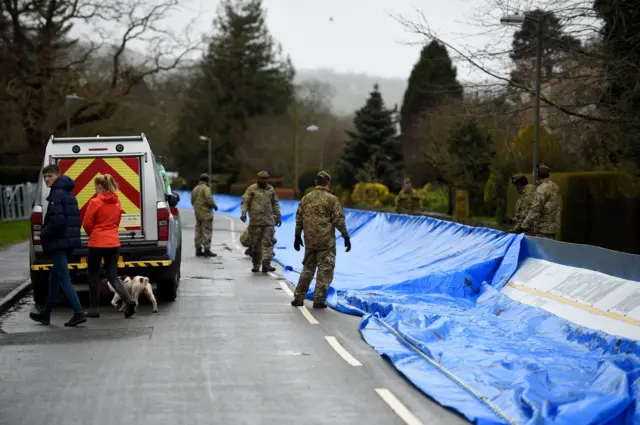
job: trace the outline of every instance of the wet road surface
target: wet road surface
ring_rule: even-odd
[[[52,326],[46,327],[30,321],[27,314],[35,307],[29,298],[0,318],[0,425],[53,425],[130,423],[138,425],[285,424],[349,424],[412,425],[467,424],[465,420],[434,403],[408,383],[359,336],[359,318],[328,310],[302,309],[290,307],[290,285],[270,275],[252,275],[250,262],[237,242],[243,224],[225,217],[215,216],[213,250],[220,256],[212,259],[195,258],[193,247],[193,217],[191,211],[184,211],[182,278],[177,299],[174,303],[161,303],[159,313],[152,315],[150,303],[142,302],[134,319],[125,319],[108,304],[102,305],[101,317],[71,330],[62,326],[72,313],[68,306],[58,305],[52,318]]]

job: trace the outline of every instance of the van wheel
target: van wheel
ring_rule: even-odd
[[[158,297],[161,301],[174,301],[177,297],[177,289],[179,285],[180,277],[181,255],[181,247],[177,250],[175,259],[170,269],[170,277],[166,279],[162,279],[158,281],[157,289]]]
[[[36,306],[43,306],[46,301],[48,293],[49,273],[48,271],[31,271],[30,274],[31,284],[32,282],[33,298]]]

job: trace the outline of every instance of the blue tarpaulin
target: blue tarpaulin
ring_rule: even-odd
[[[484,228],[476,228],[429,218],[359,211],[346,209],[346,215],[353,246],[351,253],[344,253],[343,242],[338,236],[338,257],[334,279],[327,301],[330,306],[341,312],[363,316],[360,328],[363,338],[380,354],[388,357],[397,369],[426,394],[441,404],[453,408],[476,424],[640,425],[640,348],[638,343],[581,327],[541,309],[516,302],[499,292],[516,270],[527,251],[523,237]],[[293,250],[296,201],[281,201],[283,224],[277,231],[276,261],[284,266],[286,277],[296,285],[304,253]],[[215,195],[220,211],[236,218],[240,215],[240,198]],[[190,208],[188,193],[182,193],[181,207]]]

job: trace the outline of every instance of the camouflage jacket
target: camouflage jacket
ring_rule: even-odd
[[[521,227],[522,223],[526,218],[529,212],[535,188],[532,184],[527,184],[524,189],[523,193],[519,195],[515,208],[514,229]]]
[[[206,182],[201,182],[192,190],[191,197],[191,201],[194,211],[196,219],[201,220],[209,220],[213,219],[213,214],[212,209],[217,208],[209,186]]]
[[[344,213],[338,198],[334,195],[325,187],[318,186],[316,189],[304,196],[299,204],[296,215],[296,236],[300,236],[304,229],[304,239],[306,248],[316,250],[326,250],[335,247],[336,243],[335,231],[337,228],[345,239],[349,237]]]
[[[279,201],[274,189],[271,185],[267,185],[264,189],[260,188],[256,183],[247,188],[242,197],[242,202],[241,206],[242,216],[246,216],[248,211],[250,221],[249,226],[272,226],[281,221],[281,214],[279,205]]]
[[[522,228],[526,230],[532,230],[536,234],[545,234],[550,235],[555,234],[559,231],[562,205],[562,198],[559,187],[553,182],[548,179],[544,179],[539,182],[534,194],[529,212],[522,224]]]
[[[396,212],[401,213],[418,212],[421,210],[420,199],[416,190],[412,189],[412,191],[408,193],[403,190],[397,195],[395,202],[395,208]]]

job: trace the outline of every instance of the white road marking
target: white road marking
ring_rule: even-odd
[[[325,339],[329,344],[346,362],[352,366],[359,367],[357,366],[362,366],[362,363],[360,362],[347,351],[334,336],[325,336]]]
[[[244,248],[240,245],[238,239],[237,241],[235,226],[235,221],[233,218],[226,216],[221,216],[223,217],[229,221],[230,225],[230,230],[232,234],[231,237],[235,248],[240,251],[244,251]]]
[[[310,324],[315,325],[319,324],[319,323],[315,318],[308,310],[305,306],[300,306],[302,307],[298,307],[298,308],[306,319],[308,320]]]
[[[279,276],[276,274],[272,272],[267,273],[273,278],[277,280],[278,278],[279,280]]]
[[[289,296],[292,297],[294,294],[291,290],[288,285],[285,281],[279,281],[280,285],[285,293]]]
[[[385,388],[378,388],[374,390],[378,393],[378,394],[391,408],[407,425],[423,425],[423,423],[414,415],[407,408],[392,392]]]

